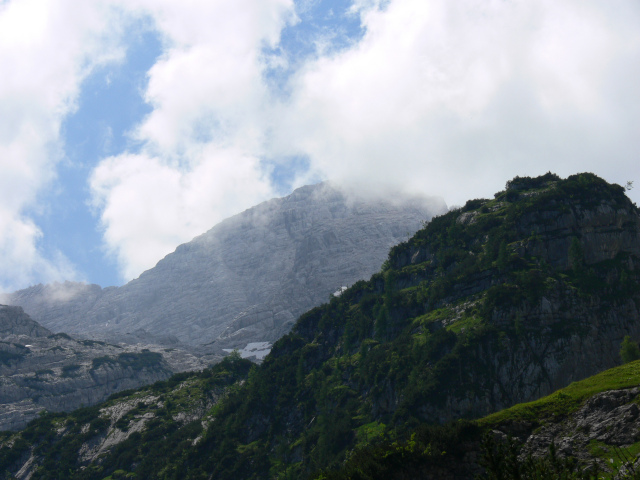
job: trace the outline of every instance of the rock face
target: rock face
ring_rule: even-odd
[[[427,453],[439,435],[414,427],[480,416],[535,398],[619,363],[620,344],[625,335],[640,339],[640,210],[624,195],[623,188],[586,173],[563,179],[551,174],[536,178],[515,179],[492,200],[471,200],[463,207],[436,218],[410,240],[392,248],[382,270],[367,281],[357,282],[331,301],[300,316],[291,332],[276,342],[269,356],[215,409],[205,435],[200,435],[201,422],[195,422],[189,436],[163,445],[178,445],[152,473],[139,468],[151,448],[132,441],[102,461],[99,479],[118,470],[156,479],[158,472],[190,470],[186,478],[272,478],[279,476],[305,477],[320,466],[342,463],[350,450],[372,437],[376,450],[387,431],[409,440],[398,464],[413,454]],[[549,415],[570,414],[584,407],[566,431],[578,429],[585,435],[576,440],[594,447],[593,442],[631,442],[638,448],[637,390],[599,394],[570,411],[566,392],[554,395],[561,405]],[[549,439],[564,436],[562,425],[553,431],[542,429],[558,421],[541,418],[545,423],[527,426],[532,453],[545,448]],[[636,387],[635,373],[622,369],[608,385]],[[153,403],[166,419],[182,418],[174,402]],[[150,442],[157,438],[150,429],[160,424],[151,421],[143,432]],[[175,395],[176,400],[190,398],[194,383]],[[145,402],[131,419],[140,421],[148,415]],[[478,457],[472,445],[463,455],[471,465]],[[233,354],[216,367],[245,361]],[[396,455],[405,448],[395,442],[387,445]],[[423,435],[423,447],[415,443],[413,433]],[[523,409],[527,423],[536,410]],[[438,478],[459,478],[434,471]],[[49,426],[57,433],[64,421]],[[601,379],[583,385],[602,385]],[[517,189],[515,180],[528,186]],[[261,351],[259,341],[251,347]]]
[[[4,297],[5,302],[21,306],[40,323],[53,330],[97,338],[136,332],[140,335],[164,335],[165,339],[155,339],[166,344],[167,336],[173,336],[183,342],[197,345],[213,342],[216,350],[245,347],[249,343],[274,341],[288,331],[301,313],[327,300],[331,294],[360,279],[367,278],[379,269],[390,248],[413,233],[435,214],[447,211],[442,200],[399,197],[384,201],[346,194],[326,184],[299,188],[287,197],[268,201],[220,223],[206,233],[181,246],[139,277],[120,288],[70,283],[32,287]]]
[[[51,335],[52,332],[35,322],[19,307],[11,307],[4,305],[0,305],[0,337],[5,337],[11,335],[31,337],[42,337]]]
[[[640,467],[640,457],[637,453],[640,439],[640,386],[602,391],[592,395],[574,407],[568,405],[547,411],[541,411],[538,418],[530,416],[511,416],[490,426],[494,440],[516,453],[520,461],[531,459],[549,459],[551,446],[557,459],[572,459],[577,465],[577,471],[599,471],[597,478],[610,478],[618,480],[636,478]],[[552,403],[562,405],[563,400],[571,399],[571,395],[562,390],[553,395]],[[637,378],[637,373],[629,369],[620,381]],[[614,378],[620,373],[609,371],[604,373]],[[598,384],[592,380],[591,388]]]
[[[0,430],[21,429],[43,409],[56,412],[73,410],[83,405],[92,405],[121,390],[135,388],[167,378],[176,371],[201,368],[206,364],[193,357],[188,361],[178,352],[154,351],[132,346],[123,347],[90,340],[78,341],[65,334],[54,335],[34,321],[19,307],[0,305]]]
[[[533,432],[524,435],[523,453],[539,457],[547,455],[551,442],[555,445],[559,455],[566,457],[574,457],[587,463],[593,458],[593,452],[588,448],[597,442],[603,448],[631,446],[640,440],[640,409],[638,405],[640,398],[640,387],[630,389],[612,390],[600,393],[587,400],[579,410],[554,422],[550,421]]]
[[[453,383],[448,389],[444,405],[425,404],[421,411],[424,421],[443,422],[462,417],[479,417],[515,404],[534,400],[569,384],[620,364],[619,349],[625,334],[640,340],[640,212],[624,195],[620,186],[607,186],[600,180],[594,180],[589,195],[586,189],[573,191],[568,183],[540,180],[540,187],[519,195],[513,186],[494,201],[483,201],[459,213],[456,222],[474,237],[484,235],[485,251],[490,248],[492,232],[485,227],[478,227],[480,216],[498,216],[500,222],[510,222],[512,235],[503,240],[506,266],[499,268],[500,259],[485,270],[465,275],[448,287],[445,297],[435,306],[449,309],[453,315],[429,325],[432,330],[446,328],[465,317],[464,310],[482,312],[488,325],[499,331],[509,333],[501,339],[489,334],[477,340],[478,344],[466,352],[474,361],[464,367],[467,380],[464,389]],[[430,246],[416,243],[396,250],[389,262],[395,269],[409,271],[415,265],[425,265],[421,273],[406,280],[402,287],[437,278],[442,256]],[[517,215],[507,214],[505,208],[510,202],[523,204]],[[393,398],[381,409],[393,412],[398,399]],[[577,178],[593,178],[585,174]]]
[[[142,458],[145,470],[137,477],[145,479],[159,478],[154,471],[148,471],[153,464],[170,457],[171,447],[176,439],[184,446],[196,447],[203,439],[214,420],[214,407],[229,394],[229,386],[243,382],[253,365],[247,360],[234,361],[233,356],[201,372],[188,374],[120,395],[92,408],[81,409],[63,416],[45,415],[22,432],[0,434],[0,477],[24,480],[39,478],[43,474],[53,478],[75,478],[74,467],[79,465],[85,478],[127,478],[119,472],[112,475],[102,473],[113,470],[110,465],[114,452],[128,452],[128,458],[134,458],[136,449],[142,445],[154,458],[151,464]],[[53,462],[47,460],[48,450],[63,445]],[[20,440],[22,436],[30,438],[27,442]],[[33,430],[38,432],[31,436]]]

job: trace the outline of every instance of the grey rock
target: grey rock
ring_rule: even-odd
[[[30,337],[44,337],[52,334],[52,332],[35,322],[25,313],[21,307],[10,306],[4,305],[0,305],[0,337],[8,335],[24,335]]]
[[[518,333],[500,338],[487,335],[477,347],[474,361],[458,372],[459,383],[440,394],[446,399],[440,404],[426,402],[418,408],[424,421],[444,423],[462,417],[480,417],[516,404],[534,400],[620,363],[619,346],[626,335],[637,341],[640,337],[640,297],[637,292],[624,296],[618,296],[603,289],[588,295],[580,294],[570,282],[566,282],[561,278],[545,283],[545,292],[539,296],[524,297],[515,304],[504,302],[493,309],[489,321],[502,331],[513,331],[518,322]],[[570,269],[569,250],[574,238],[578,239],[584,253],[584,268],[589,269],[608,261],[617,268],[609,268],[605,282],[614,287],[623,272],[636,281],[640,278],[640,213],[630,202],[621,206],[610,200],[580,203],[568,198],[556,202],[552,207],[518,217],[516,225],[520,240],[508,245],[512,252],[526,259],[535,257],[556,271],[562,272]],[[428,327],[436,330],[461,317],[460,309],[475,307],[481,308],[490,287],[509,283],[509,278],[494,267],[465,276],[448,289],[447,296],[435,307],[446,307],[452,311],[450,319]],[[407,248],[394,258],[392,266],[399,270],[410,265],[422,265],[421,273],[397,283],[404,289],[437,278],[438,259],[429,245]],[[393,413],[399,400],[396,391],[386,392],[373,402],[375,412]],[[474,216],[460,213],[458,223],[467,225]]]
[[[73,283],[35,286],[4,297],[4,302],[22,306],[35,319],[50,329],[88,337],[123,340],[126,335],[154,336],[157,343],[167,344],[167,338],[193,345],[211,344],[214,350],[242,348],[250,343],[272,342],[288,332],[299,315],[328,299],[332,293],[361,279],[366,279],[379,270],[391,247],[414,233],[435,214],[446,212],[446,206],[442,200],[396,196],[389,200],[345,193],[327,184],[301,187],[287,197],[270,200],[222,222],[190,242],[182,245],[138,278],[119,288]]]
[[[632,446],[640,440],[640,387],[605,391],[592,396],[576,411],[568,415],[555,415],[539,418],[535,424],[519,421],[503,423],[495,433],[503,438],[512,437],[521,447],[520,458],[539,458],[547,456],[551,445],[555,446],[557,456],[561,458],[573,457],[587,470],[592,468],[593,462],[597,462],[600,470],[608,473],[606,479],[613,473],[610,460],[621,456],[627,459],[627,463],[621,467],[619,473],[610,478],[618,479],[629,478],[624,474],[639,470],[640,464],[640,456],[630,454],[627,448]]]
[[[155,347],[145,349],[143,345],[114,345],[89,340],[79,341],[64,334],[53,334],[26,315],[20,307],[0,306],[0,430],[12,430],[22,428],[42,410],[55,411],[70,411],[80,407],[92,405],[104,400],[110,395],[121,390],[135,388],[165,379],[179,371],[201,369],[207,366],[207,361],[214,362],[216,358],[198,358],[178,348],[171,349]]]

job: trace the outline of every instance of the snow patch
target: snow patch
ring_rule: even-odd
[[[344,286],[341,286],[337,291],[332,294],[335,297],[339,297],[343,292],[347,290],[348,287]]]
[[[255,356],[257,360],[263,360],[270,351],[272,346],[270,342],[254,342],[247,344],[247,346],[240,350],[238,350],[242,358],[246,358],[250,357]],[[228,353],[233,352],[233,349],[224,349],[222,350]]]

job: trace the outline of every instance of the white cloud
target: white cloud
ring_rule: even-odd
[[[149,84],[145,98],[155,109],[139,128],[138,136],[158,148],[161,153],[180,153],[184,147],[215,133],[217,142],[236,143],[250,141],[250,147],[255,148],[255,125],[260,119],[268,94],[262,77],[265,63],[261,49],[266,45],[275,45],[284,26],[295,19],[292,0],[192,1],[187,9],[182,3],[139,0],[156,21],[156,26],[164,36],[169,47],[162,59],[153,66],[149,73]]]
[[[142,155],[109,158],[96,170],[93,186],[102,209],[107,246],[118,255],[126,276],[131,277],[219,219],[271,194],[271,187],[258,160],[308,156],[311,168],[296,179],[320,176],[347,183],[358,183],[381,189],[390,187],[441,195],[450,203],[462,203],[469,197],[490,195],[514,175],[539,174],[551,169],[563,175],[590,169],[610,180],[624,183],[626,176],[618,171],[633,169],[638,143],[630,125],[637,124],[638,112],[628,109],[628,100],[637,101],[638,57],[637,7],[629,0],[615,9],[588,1],[551,2],[357,0],[348,13],[359,16],[366,33],[360,41],[336,54],[328,47],[302,65],[289,86],[290,101],[274,98],[263,77],[270,62],[261,55],[263,45],[276,46],[283,26],[296,21],[290,1],[192,2],[189,9],[169,2],[138,1],[137,5],[151,15],[166,41],[166,52],[150,71],[146,100],[155,108],[135,132],[146,145]],[[245,187],[252,195],[237,195]],[[219,205],[231,196],[238,200]]]
[[[169,165],[160,158],[143,155],[123,155],[106,159],[94,172],[91,185],[96,203],[102,210],[101,218],[105,228],[105,243],[117,258],[124,278],[131,279],[150,267],[180,244],[204,232],[220,220],[237,212],[239,207],[247,208],[269,196],[270,190],[267,182],[262,178],[260,169],[255,158],[241,151],[220,149],[213,145],[207,145],[197,159],[191,156],[192,166],[186,169],[177,168]]]
[[[637,153],[640,147],[638,98],[640,47],[640,5],[632,1],[616,1],[616,8],[602,2],[572,1],[561,2],[489,1],[394,1],[386,2],[356,1],[366,33],[355,47],[331,56],[310,60],[294,80],[292,102],[282,106],[280,135],[274,139],[274,148],[284,154],[308,154],[313,167],[336,180],[383,184],[394,183],[408,189],[443,195],[449,203],[462,203],[470,197],[490,195],[514,175],[540,174],[550,169],[562,175],[588,170],[623,184],[627,175],[637,174]]]
[[[16,216],[13,211],[3,208],[0,211],[0,237],[2,241],[0,245],[0,260],[3,270],[0,286],[0,293],[12,290],[17,286],[24,286],[33,282],[34,277],[51,281],[63,278],[75,278],[76,272],[65,257],[58,253],[54,254],[53,258],[45,259],[37,249],[35,245],[40,236],[40,232],[30,219]]]
[[[94,66],[119,57],[119,52],[109,40],[109,25],[115,13],[99,2],[77,2],[70,0],[13,0],[0,5],[0,131],[0,261],[3,266],[0,282],[0,289],[9,289],[39,280],[49,280],[76,276],[68,262],[59,252],[45,257],[39,247],[40,230],[28,216],[27,210],[37,207],[37,196],[55,177],[55,166],[61,158],[59,135],[62,118],[74,109],[80,82]],[[110,44],[111,48],[104,49],[104,44]]]
[[[64,147],[59,141],[61,121],[73,111],[83,78],[97,65],[123,57],[122,34],[135,19],[149,18],[163,40],[163,54],[148,72],[149,82],[143,96],[153,109],[131,134],[142,144],[141,150],[103,159],[91,177],[92,196],[104,229],[105,247],[118,258],[125,279],[133,278],[181,243],[211,227],[217,221],[274,194],[264,162],[308,157],[309,172],[294,171],[297,183],[313,177],[442,195],[448,203],[463,203],[467,198],[490,195],[515,175],[534,175],[551,170],[563,175],[589,170],[619,183],[635,179],[640,142],[640,5],[634,0],[607,2],[580,0],[527,2],[523,0],[354,0],[348,15],[359,15],[366,34],[348,47],[319,49],[307,60],[265,55],[265,45],[278,52],[282,29],[298,21],[293,0],[85,0],[12,0],[0,4],[0,259],[7,266],[0,287],[75,275],[67,261],[59,255],[45,259],[39,248],[40,231],[27,213],[38,207],[38,195],[51,184]],[[287,100],[279,98],[264,76],[276,65],[284,65],[287,74],[298,67],[285,88]],[[332,38],[324,27],[319,43]]]
[[[124,278],[129,279],[151,267],[180,243],[191,239],[224,218],[273,195],[269,181],[260,165],[271,97],[262,75],[269,61],[263,54],[264,46],[276,46],[282,27],[296,20],[292,0],[191,1],[186,6],[183,2],[138,0],[127,4],[150,16],[163,37],[166,48],[164,54],[149,71],[149,83],[144,97],[154,109],[135,130],[134,136],[145,145],[141,154],[124,154],[104,160],[95,170],[91,183],[95,204],[100,208],[106,247],[117,256]]]
[[[188,2],[137,0],[96,0],[77,3],[71,0],[13,0],[0,6],[0,135],[0,187],[0,259],[8,266],[0,285],[7,290],[33,282],[78,277],[60,253],[46,255],[40,250],[41,231],[28,215],[33,209],[47,209],[38,203],[38,196],[53,183],[58,162],[64,157],[59,131],[64,118],[74,111],[82,80],[98,65],[124,57],[121,43],[125,30],[138,19],[150,17],[164,40],[164,54],[149,72],[149,85],[144,95],[154,109],[132,134],[145,145],[140,155],[127,154],[103,160],[91,177],[94,205],[99,206],[107,248],[118,257],[127,280],[154,264],[160,257],[224,217],[269,196],[271,191],[260,165],[268,92],[262,78],[264,67],[271,60],[263,57],[263,46],[276,44],[282,27],[296,20],[291,0],[192,1]]]

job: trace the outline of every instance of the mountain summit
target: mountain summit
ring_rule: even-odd
[[[0,467],[10,472],[35,472],[31,478],[102,478],[115,477],[201,479],[332,478],[470,478],[507,457],[510,468],[518,456],[489,446],[490,463],[479,464],[480,438],[483,428],[493,438],[521,437],[525,452],[538,452],[557,439],[557,455],[570,456],[574,447],[583,449],[585,459],[602,449],[623,446],[634,457],[640,447],[636,425],[639,409],[635,403],[639,390],[619,391],[640,384],[638,363],[600,375],[536,402],[479,422],[459,422],[452,427],[436,426],[452,420],[478,418],[524,401],[530,401],[620,363],[620,345],[640,339],[640,212],[619,187],[587,173],[562,179],[550,173],[539,178],[515,178],[491,199],[477,199],[434,219],[410,239],[392,248],[380,272],[349,287],[332,300],[301,315],[291,332],[276,342],[263,363],[255,368],[235,354],[202,373],[184,375],[138,391],[68,417],[44,417],[30,425],[23,434],[0,438]],[[542,474],[532,478],[583,478]],[[516,478],[510,473],[485,478]]]
[[[37,321],[49,329],[74,334],[107,338],[121,338],[124,333],[166,343],[173,338],[189,344],[213,343],[215,350],[241,348],[252,342],[273,342],[289,331],[298,316],[358,280],[367,278],[377,271],[384,260],[390,247],[409,237],[434,215],[447,210],[443,200],[396,195],[392,200],[347,193],[325,183],[298,188],[290,196],[270,200],[222,222],[190,242],[182,245],[138,278],[119,288],[72,283],[34,286],[3,297],[4,302],[21,306]]]

